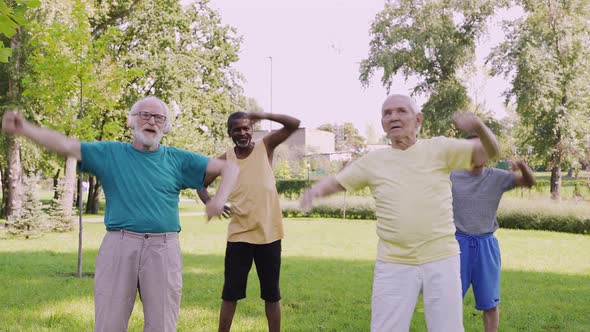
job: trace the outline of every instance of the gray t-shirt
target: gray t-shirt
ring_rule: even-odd
[[[498,227],[496,216],[498,206],[503,193],[514,188],[516,184],[516,174],[504,170],[493,168],[484,168],[481,174],[476,174],[466,171],[452,171],[451,175],[453,202],[454,223],[458,231],[468,234],[482,234],[494,232]]]

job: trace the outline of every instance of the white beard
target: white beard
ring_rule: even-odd
[[[241,148],[245,148],[249,146],[250,142],[250,140],[246,140],[248,141],[244,143],[238,143],[240,142],[236,141],[236,145]]]
[[[155,136],[152,137],[144,134],[141,129],[143,128],[138,128],[137,122],[136,124],[133,133],[134,134],[134,138],[138,140],[142,145],[147,147],[151,147],[155,146],[159,144],[163,136],[163,132],[157,128],[153,128],[156,132]]]

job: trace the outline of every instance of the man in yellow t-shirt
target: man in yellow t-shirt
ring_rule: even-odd
[[[220,158],[226,160],[235,162],[239,169],[238,180],[227,201],[231,204],[232,219],[229,224],[225,261],[225,279],[222,294],[222,304],[220,314],[219,331],[230,331],[238,300],[246,297],[247,277],[254,261],[260,281],[261,297],[265,302],[265,310],[270,332],[279,331],[281,317],[279,280],[281,260],[281,241],[283,234],[282,216],[272,168],[273,150],[299,128],[300,120],[287,115],[257,112],[251,113],[235,112],[228,119],[228,133],[235,145],[227,150]],[[284,127],[267,135],[260,141],[252,142],[253,122],[263,119],[279,122]],[[214,178],[205,178],[205,188],[199,191],[200,198],[205,203],[210,200],[206,188]]]
[[[322,197],[344,190],[353,191],[369,185],[376,201],[378,248],[373,285],[371,331],[408,331],[418,294],[423,293],[425,315],[429,331],[463,331],[463,324],[459,254],[459,248],[454,236],[451,186],[448,173],[454,169],[465,169],[497,154],[498,146],[494,135],[477,116],[460,112],[453,117],[457,128],[478,134],[481,142],[441,137],[422,140],[417,140],[417,134],[422,123],[422,115],[411,98],[403,95],[391,95],[383,103],[381,117],[382,126],[391,142],[391,147],[370,152],[352,163],[336,175],[324,178],[305,192],[301,202],[303,209],[310,209],[314,197]]]

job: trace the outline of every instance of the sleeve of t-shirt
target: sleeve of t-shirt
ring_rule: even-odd
[[[108,157],[109,153],[109,142],[81,142],[81,160],[78,165],[79,170],[83,172],[88,172],[93,174],[99,177],[102,177],[105,166],[111,158]]]
[[[515,173],[504,170],[498,169],[493,169],[495,175],[496,181],[503,192],[508,191],[516,187],[516,182],[517,174]]]
[[[189,152],[187,151],[184,156],[185,158],[183,170],[183,188],[191,188],[199,190],[202,189],[204,182],[207,166],[210,159],[208,157],[195,153]]]
[[[448,170],[467,169],[473,168],[472,167],[473,144],[467,140],[463,139],[448,138],[444,137],[440,137],[436,139],[439,140],[435,143],[440,145],[444,151],[444,154]]]
[[[368,181],[369,171],[368,172],[369,155],[366,155],[351,163],[342,170],[337,174],[335,176],[336,181],[343,187],[348,191],[352,191],[360,189],[368,185]]]

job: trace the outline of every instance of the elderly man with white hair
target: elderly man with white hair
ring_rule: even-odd
[[[454,237],[455,229],[453,222],[451,184],[449,178],[450,171],[454,169],[468,169],[497,154],[498,146],[494,135],[476,115],[458,112],[454,117],[455,126],[462,130],[475,133],[480,137],[480,141],[436,137],[429,139],[418,139],[417,134],[424,118],[412,99],[404,95],[390,95],[383,104],[381,114],[382,127],[391,141],[391,147],[369,152],[335,175],[324,178],[305,192],[301,202],[302,208],[309,209],[315,197],[322,197],[341,191],[352,191],[369,186],[376,201],[378,248],[373,285],[371,331],[408,331],[419,293],[423,293],[424,311],[429,331],[464,331],[463,324],[459,252],[459,247]]]
[[[127,120],[127,126],[133,129],[133,143],[105,141],[97,142],[81,142],[49,129],[37,126],[25,120],[21,113],[8,111],[3,114],[2,129],[8,135],[21,135],[46,148],[59,154],[76,158],[80,163],[80,168],[97,176],[102,182],[106,200],[105,223],[107,231],[102,243],[96,260],[95,283],[95,331],[126,331],[138,290],[144,313],[144,331],[176,331],[182,286],[182,262],[178,236],[181,229],[179,220],[178,197],[181,190],[187,188],[201,189],[206,175],[222,177],[217,195],[207,203],[206,209],[208,217],[220,215],[236,180],[238,171],[237,166],[227,161],[211,159],[199,154],[159,144],[163,135],[171,130],[168,105],[156,97],[150,96],[136,102],[132,107]]]

